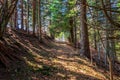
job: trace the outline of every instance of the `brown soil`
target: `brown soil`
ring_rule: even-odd
[[[41,44],[37,38],[27,34],[23,31],[9,31],[4,38],[3,42],[2,40],[0,44],[1,45],[3,46],[1,48],[3,48],[3,51],[1,51],[2,49],[0,49],[1,52],[8,54],[10,53],[10,56],[12,56],[12,60],[10,57],[7,57],[7,64],[4,65],[8,67],[6,68],[4,68],[1,64],[0,69],[0,80],[109,80],[109,76],[108,71],[106,71],[102,69],[100,69],[96,66],[91,65],[90,61],[83,56],[79,55],[79,50],[74,50],[73,47],[70,46],[66,44],[62,44],[54,42],[54,41],[43,38],[43,42]],[[119,80],[120,78],[119,76],[114,76],[114,78],[115,80]],[[9,66],[7,65],[8,63],[9,65]]]

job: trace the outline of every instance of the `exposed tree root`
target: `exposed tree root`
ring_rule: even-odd
[[[8,47],[10,46],[7,45],[7,46],[0,42],[0,62],[1,62],[3,66],[8,67],[9,67],[11,62],[16,60],[17,59],[21,60],[20,59],[16,54],[15,55],[12,49]]]

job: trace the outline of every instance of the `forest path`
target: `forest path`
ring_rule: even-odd
[[[16,51],[17,54],[20,54],[20,56],[23,60],[22,62],[17,60],[15,65],[12,65],[12,67],[9,72],[11,77],[10,80],[107,80],[108,76],[106,76],[104,75],[104,71],[98,69],[98,68],[91,65],[89,60],[85,59],[85,57],[81,56],[80,56],[78,51],[73,49],[72,47],[66,44],[62,44],[56,43],[53,41],[43,38],[43,42],[41,44],[36,37],[31,36],[24,33],[18,32],[14,31],[16,32],[9,33],[11,36],[8,41],[10,41],[9,42]],[[7,80],[9,80],[8,78]]]

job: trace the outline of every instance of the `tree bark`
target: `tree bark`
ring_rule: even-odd
[[[36,0],[33,0],[32,7],[33,5],[32,15],[33,27],[33,35],[35,35],[35,22],[36,24],[35,20],[36,10]]]
[[[41,0],[38,0],[38,8],[39,6],[38,11],[38,21],[39,33],[39,40],[42,41],[42,33],[41,26],[42,28],[41,23]]]
[[[16,8],[16,3],[17,5],[18,0],[13,1],[13,3],[11,3],[11,4],[8,8],[8,0],[4,0],[4,2],[0,10],[1,10],[0,13],[1,11],[0,16],[1,16],[0,21],[0,38],[4,37],[3,36],[3,32],[4,33],[7,25],[9,21],[9,20],[11,17],[13,13],[15,8]]]
[[[29,35],[29,0],[27,0],[27,32]]]
[[[70,44],[71,42],[73,45],[74,41],[74,22],[73,17],[70,17],[69,23],[70,25],[70,38],[69,36],[70,40]]]
[[[89,39],[88,35],[89,37],[88,32],[87,22],[86,11],[86,0],[81,0],[81,19],[80,17],[81,23],[81,32],[80,30],[81,34],[81,38],[80,45],[81,43],[80,47],[81,45],[80,53],[83,54],[88,58],[90,58],[90,52],[89,43]]]
[[[23,0],[21,0],[21,27],[22,31],[24,28],[23,17],[24,16],[23,11]]]

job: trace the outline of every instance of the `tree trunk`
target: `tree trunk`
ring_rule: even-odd
[[[77,30],[75,17],[74,18],[74,43],[76,49],[77,47]]]
[[[112,60],[109,56],[108,58],[109,66],[110,78],[110,80],[113,80],[113,67]]]
[[[73,17],[71,17],[69,21],[70,25],[70,43],[72,43],[73,45],[74,41],[74,30],[73,26],[74,28],[73,21]]]
[[[90,58],[90,51],[89,44],[89,40],[88,35],[89,37],[88,32],[87,22],[86,13],[86,0],[81,0],[81,32],[80,30],[81,34],[81,41],[80,42],[81,46],[80,44],[81,50],[80,48],[80,53],[83,54],[88,58]]]
[[[32,7],[33,5],[32,15],[33,27],[33,35],[35,35],[35,21],[36,9],[36,0],[33,0]]]
[[[42,41],[42,33],[41,26],[42,28],[41,23],[41,0],[38,0],[38,8],[39,6],[38,11],[38,21],[39,33],[39,40]]]
[[[16,7],[14,14],[14,28],[17,29],[18,29],[17,22],[17,17],[18,17],[17,13],[17,9]]]
[[[29,0],[27,0],[27,32],[29,35]]]
[[[23,0],[21,0],[21,27],[22,31],[24,28],[23,17],[24,16],[23,11]]]

